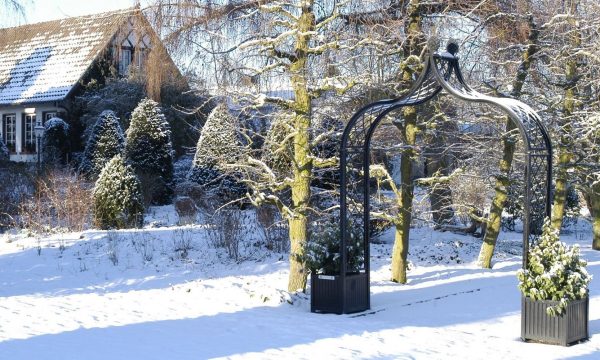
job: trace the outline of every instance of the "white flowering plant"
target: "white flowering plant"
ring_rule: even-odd
[[[578,245],[569,246],[559,240],[559,232],[553,229],[548,220],[546,220],[539,242],[529,250],[527,267],[518,271],[519,287],[524,296],[534,300],[549,300],[558,301],[558,305],[550,306],[546,309],[548,315],[555,316],[564,314],[567,306],[570,301],[582,299],[588,296],[588,285],[592,278],[586,271],[586,261],[580,258]]]

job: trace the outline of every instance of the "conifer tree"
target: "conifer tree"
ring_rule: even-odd
[[[97,225],[101,228],[123,228],[131,226],[141,226],[143,211],[142,198],[140,184],[132,168],[128,165],[126,165],[121,155],[117,155],[110,160],[102,170],[96,183],[93,192],[94,214]]]
[[[95,123],[87,142],[83,155],[79,169],[80,172],[91,177],[97,176],[109,160],[123,152],[125,142],[122,129],[119,123],[119,119],[113,111],[107,110],[102,112]]]
[[[44,164],[58,164],[65,163],[67,159],[66,157],[69,149],[69,125],[63,120],[57,117],[50,119],[44,125],[45,129],[42,146]]]
[[[150,199],[146,199],[147,203],[165,204],[170,201],[172,194],[173,166],[171,134],[170,127],[157,103],[150,99],[143,99],[133,112],[129,128],[126,133],[127,139],[125,150],[125,154],[127,161],[134,169],[137,175],[145,179],[144,187],[152,185],[154,189],[150,195]]]
[[[245,192],[244,186],[237,181],[235,175],[226,165],[235,163],[242,153],[242,145],[238,134],[239,120],[231,114],[226,104],[219,104],[210,114],[202,130],[201,135],[198,141],[194,160],[189,175],[190,180],[203,186],[206,190],[214,192],[230,200],[234,200],[242,196]]]

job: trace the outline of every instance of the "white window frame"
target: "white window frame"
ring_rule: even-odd
[[[32,152],[36,152],[36,146],[35,127],[37,124],[36,118],[36,114],[24,114],[23,129],[22,128],[24,141],[22,147],[23,145],[23,152],[31,153]]]
[[[16,152],[17,134],[17,118],[15,113],[10,114],[4,114],[2,117],[2,133],[3,131],[2,137],[3,141],[8,148],[12,153]],[[12,124],[13,127],[9,128],[9,120]]]

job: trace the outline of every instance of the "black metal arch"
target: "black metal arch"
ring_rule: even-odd
[[[482,94],[470,88],[462,76],[457,55],[458,45],[451,43],[443,54],[431,51],[426,61],[423,70],[411,90],[404,96],[398,99],[379,101],[368,105],[359,110],[351,119],[343,132],[340,155],[341,193],[340,207],[341,245],[341,261],[338,290],[341,292],[339,302],[340,310],[319,309],[313,296],[313,311],[326,311],[346,313],[366,310],[370,308],[369,274],[369,220],[370,215],[369,192],[370,140],[377,126],[385,116],[396,110],[409,106],[419,105],[430,100],[443,90],[464,101],[489,104],[498,107],[510,117],[517,127],[524,142],[526,155],[523,248],[523,266],[526,266],[529,245],[539,236],[541,227],[545,217],[550,215],[552,147],[548,133],[538,114],[528,106],[517,100],[509,98],[496,98]],[[356,215],[362,213],[362,245],[364,253],[364,268],[358,277],[348,273],[347,249],[350,243],[350,221],[356,221]],[[313,281],[313,293],[316,289],[318,285]]]

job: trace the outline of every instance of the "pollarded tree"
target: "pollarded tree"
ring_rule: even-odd
[[[113,111],[107,110],[101,113],[96,122],[88,139],[83,155],[79,169],[80,172],[91,177],[97,176],[109,160],[123,152],[125,144],[123,133],[118,119]]]
[[[243,185],[236,180],[234,175],[228,165],[236,163],[243,152],[243,148],[238,131],[240,127],[239,121],[228,109],[227,104],[223,103],[214,108],[203,127],[196,149],[195,157],[188,177],[192,181],[199,184],[205,189],[229,200],[234,200],[244,195],[245,189]]]
[[[142,197],[140,183],[131,167],[125,164],[122,155],[117,155],[110,160],[102,170],[96,183],[93,192],[94,215],[97,226],[101,228],[123,228],[133,226],[141,226],[143,219],[143,210]]]
[[[288,222],[291,248],[288,290],[305,290],[308,270],[301,261],[309,235],[309,215],[318,213],[311,202],[313,184],[318,170],[335,166],[338,159],[320,157],[317,150],[324,137],[313,132],[317,112],[324,109],[323,103],[332,102],[332,117],[349,118],[343,111],[382,93],[376,89],[407,89],[418,73],[416,66],[422,43],[418,23],[423,13],[437,14],[446,11],[447,4],[415,1],[369,2],[347,2],[308,0],[214,2],[203,0],[155,0],[157,27],[168,33],[163,37],[174,51],[185,52],[184,56],[192,56],[206,65],[207,78],[217,90],[229,95],[233,94],[255,107],[270,107],[276,109],[276,116],[284,117],[289,129],[280,146],[271,146],[278,152],[289,150],[290,173],[281,177],[261,156],[246,156],[239,165],[250,187],[253,203],[275,205]],[[401,130],[411,146],[416,138],[416,112],[411,108],[404,114],[408,125]],[[412,202],[412,187],[406,184],[402,205]],[[410,226],[410,216],[404,216],[402,223],[403,230]],[[471,9],[480,8],[479,1],[467,1]],[[408,164],[414,153],[404,152],[404,163]],[[404,246],[395,252],[406,257],[408,247]],[[401,29],[409,16],[409,31]],[[347,96],[360,92],[353,102]],[[402,240],[408,241],[407,229]],[[465,4],[453,0],[452,4]]]
[[[144,178],[144,187],[152,185],[154,190],[148,195],[147,203],[165,204],[170,201],[172,194],[173,167],[171,133],[170,127],[157,102],[150,99],[143,99],[133,112],[129,128],[126,133],[127,139],[125,150],[125,156],[127,161],[134,169],[138,176]]]

